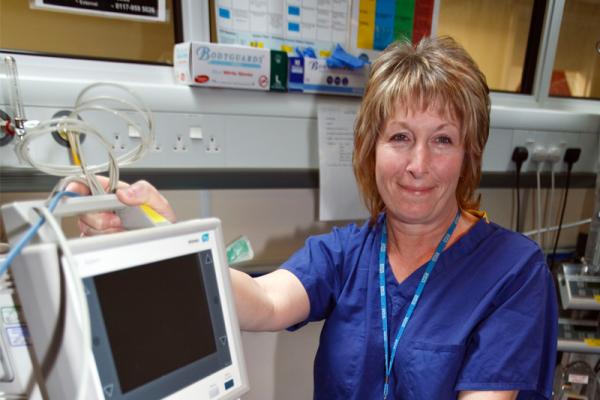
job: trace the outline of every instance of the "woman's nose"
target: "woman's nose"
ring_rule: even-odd
[[[406,170],[410,173],[417,178],[422,176],[426,174],[429,167],[429,151],[426,146],[420,145],[415,145],[408,154],[409,158]]]

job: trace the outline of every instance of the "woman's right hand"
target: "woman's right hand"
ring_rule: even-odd
[[[130,185],[124,182],[119,182],[116,194],[119,201],[126,205],[135,206],[145,204],[147,205],[171,222],[175,222],[176,218],[173,210],[168,202],[159,192],[156,188],[146,181],[142,180]],[[85,214],[79,218],[79,228],[82,236],[88,236],[124,231],[121,220],[114,212],[101,212],[96,213]],[[90,195],[89,187],[76,182],[68,184],[66,190],[76,192],[82,195]],[[105,189],[108,187],[108,179],[101,176],[96,176]]]

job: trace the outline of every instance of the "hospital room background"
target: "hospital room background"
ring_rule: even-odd
[[[480,189],[481,207],[494,223],[529,234],[550,255],[558,232],[556,258],[578,262],[585,255],[586,239],[600,207],[600,186],[598,182],[600,113],[600,0],[419,0],[387,1],[339,0],[323,1],[294,0],[269,1],[183,0],[149,1],[159,9],[156,17],[138,18],[140,14],[55,5],[70,2],[0,0],[0,54],[15,59],[26,119],[43,121],[72,108],[81,89],[94,82],[116,82],[132,89],[149,108],[155,122],[156,141],[144,159],[121,169],[121,179],[130,182],[143,178],[156,186],[172,204],[179,220],[219,217],[226,244],[244,236],[251,242],[254,258],[235,267],[257,276],[273,270],[300,248],[309,235],[328,232],[333,226],[364,220],[364,210],[348,209],[340,214],[326,212],[336,201],[336,193],[327,190],[335,170],[325,155],[325,129],[320,120],[326,111],[356,107],[360,101],[361,79],[348,91],[337,90],[332,83],[300,86],[276,88],[213,87],[183,80],[174,73],[174,44],[187,42],[242,45],[286,55],[286,64],[302,56],[303,47],[312,47],[320,58],[332,56],[328,48],[340,43],[349,54],[376,57],[381,48],[381,36],[367,40],[369,6],[394,3],[391,13],[403,14],[402,7],[410,7],[409,29],[414,34],[450,35],[462,44],[481,67],[492,90],[491,134],[484,155]],[[305,399],[312,397],[312,365],[322,323],[311,324],[297,332],[241,333],[250,389],[242,400]],[[15,140],[5,122],[12,117],[10,74],[6,65],[0,72],[2,95],[0,102],[0,204],[47,197],[57,178],[35,170],[15,154]],[[561,310],[561,318],[587,317],[597,325],[577,349],[558,347],[557,372],[575,360],[583,360],[598,372],[600,333],[597,307],[588,311]],[[100,130],[118,155],[134,145],[138,139],[131,127],[98,119]],[[69,160],[68,146],[60,135],[51,135],[36,155],[55,160]],[[600,399],[599,392],[590,396],[584,384],[572,389],[576,399]],[[69,237],[79,236],[75,217],[64,221],[63,228]],[[565,162],[566,149],[579,149],[576,162]],[[527,159],[515,160],[516,148],[527,149]],[[91,149],[92,162],[106,157]],[[140,2],[109,1],[130,7]],[[378,7],[372,18],[384,13]],[[403,32],[394,31],[392,40]],[[292,72],[285,66],[287,78]]]

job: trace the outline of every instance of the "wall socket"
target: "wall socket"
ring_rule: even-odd
[[[183,137],[184,136],[178,135],[173,146],[173,151],[178,152],[184,152],[188,151],[188,145],[185,141]]]
[[[205,149],[206,153],[212,154],[219,153],[221,150],[219,143],[217,141],[216,137],[212,135],[210,135],[207,141],[206,147]]]
[[[116,152],[121,152],[125,151],[126,147],[125,143],[123,141],[122,137],[117,133],[114,134],[114,139],[112,145],[112,150]]]

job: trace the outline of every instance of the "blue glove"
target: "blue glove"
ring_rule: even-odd
[[[302,58],[305,57],[313,58],[317,58],[314,49],[310,47],[306,47],[303,49],[299,47],[295,47],[295,51],[298,56]]]
[[[340,44],[337,44],[335,49],[333,53],[330,57],[326,59],[327,65],[330,68],[340,68],[345,67],[354,70],[362,68],[369,61],[366,61],[362,58],[356,57],[350,54],[344,50]]]

